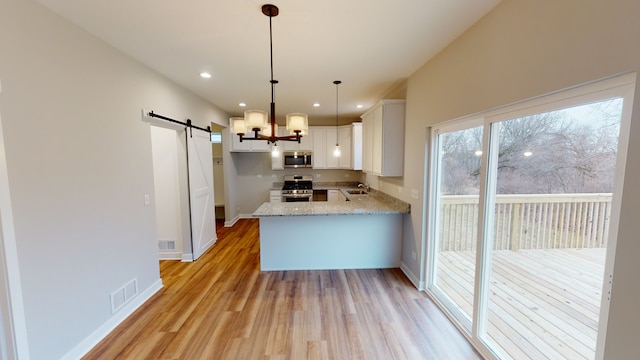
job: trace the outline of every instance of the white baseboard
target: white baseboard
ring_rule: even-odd
[[[141,306],[163,287],[162,279],[159,279],[139,295],[131,300],[131,302],[126,305],[106,322],[69,352],[60,359],[64,360],[74,360],[79,359],[85,355],[137,309]]]
[[[248,219],[255,218],[252,213],[248,213],[246,214],[239,214],[239,218],[244,219]]]
[[[181,260],[182,256],[182,253],[180,252],[159,252],[159,260]]]
[[[400,268],[407,277],[418,290],[423,291],[424,289],[424,282],[420,281],[419,277],[414,274],[404,262],[401,262]]]
[[[191,253],[186,253],[181,255],[181,261],[184,262],[193,262],[193,254]]]
[[[232,227],[240,218],[241,217],[237,216],[236,217],[228,221],[225,221],[224,226],[227,227]]]

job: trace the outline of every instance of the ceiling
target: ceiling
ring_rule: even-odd
[[[339,115],[341,124],[356,119],[378,100],[404,84],[407,78],[496,5],[501,0],[323,0],[273,0],[281,12],[273,20],[273,46],[274,78],[280,82],[275,89],[277,123],[283,123],[285,113],[302,112],[309,114],[309,125],[336,123],[336,87],[332,82],[339,79]],[[45,6],[118,49],[233,115],[241,115],[245,109],[270,110],[269,18],[261,13],[261,6],[269,0],[109,0],[36,0]],[[210,72],[211,79],[200,78],[200,72]],[[239,106],[240,102],[247,103],[246,109]],[[320,107],[312,107],[316,101]]]

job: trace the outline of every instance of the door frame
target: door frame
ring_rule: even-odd
[[[210,137],[211,127],[203,128],[196,125],[189,119],[184,122],[176,120],[160,115],[154,113],[143,108],[141,111],[141,120],[149,124],[149,126],[155,126],[175,130],[179,144],[178,151],[184,151],[184,154],[178,153],[179,188],[180,216],[181,219],[180,224],[182,231],[182,262],[193,262],[199,257],[194,248],[194,239],[192,199],[193,195],[190,176],[191,172],[189,165],[190,161],[189,156],[191,145],[194,144],[189,138],[194,136],[194,131],[198,132],[208,132],[207,141],[209,146],[207,147],[209,154],[207,160],[213,165],[211,142]],[[211,203],[213,209],[211,215],[213,218],[213,239],[211,246],[217,240],[215,217],[215,203]],[[211,171],[211,196],[213,201],[214,192],[213,183],[214,182],[212,168]]]
[[[0,357],[5,356],[9,359],[29,359],[28,337],[19,269],[19,262],[13,217],[3,131],[1,114],[0,116],[0,324]],[[0,96],[2,94],[0,85]]]
[[[156,123],[154,122],[150,124],[150,132],[152,127],[162,128],[172,132],[175,137],[175,153],[177,161],[176,168],[177,193],[178,211],[178,240],[180,243],[180,252],[179,259],[185,262],[193,261],[192,251],[190,238],[191,234],[190,229],[189,204],[188,171],[186,147],[186,132],[184,128],[170,123]],[[154,202],[154,206],[159,206],[157,197]],[[154,178],[156,170],[154,167]],[[155,189],[156,184],[154,184],[154,195]],[[152,143],[152,153],[154,150]]]
[[[191,243],[191,226],[188,179],[187,146],[186,137],[188,132],[184,126],[152,117],[146,115],[147,111],[142,109],[142,121],[147,123],[151,126],[156,126],[176,131],[176,136],[178,144],[178,150],[179,190],[180,216],[180,220],[182,247],[182,253],[181,262],[193,262],[193,253]],[[149,130],[149,136],[151,136],[151,130]],[[156,205],[154,200],[154,207]]]

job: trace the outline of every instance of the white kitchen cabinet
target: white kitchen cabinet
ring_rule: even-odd
[[[327,191],[327,201],[330,202],[338,202],[340,199],[340,190],[335,189],[331,189]]]
[[[341,148],[341,155],[337,160],[339,169],[353,169],[353,160],[352,156],[353,152],[352,143],[352,125],[347,125],[345,126],[340,126],[338,129],[339,144]],[[332,151],[333,153],[333,147],[331,147]]]
[[[403,176],[404,149],[404,124],[405,100],[382,100],[371,109],[361,116],[362,120],[363,134],[363,142],[362,171],[380,176]]]
[[[334,156],[334,151],[336,143],[338,140],[338,132],[336,127],[325,127],[326,135],[325,151],[326,165],[326,169],[339,169],[339,162],[340,158]]]
[[[351,144],[351,150],[352,154],[351,159],[352,164],[351,168],[354,170],[362,170],[362,158],[363,154],[362,147],[362,140],[363,136],[362,129],[362,123],[352,123]]]
[[[313,146],[312,129],[310,126],[306,133],[302,136],[299,143],[296,141],[280,141],[278,146],[281,146],[281,151],[313,151]],[[278,136],[286,136],[290,135],[286,127],[283,126],[278,128]]]
[[[245,140],[240,143],[239,136],[235,134],[234,135],[229,128],[231,140],[231,152],[270,152],[270,144],[263,140]]]
[[[373,113],[368,113],[366,117],[364,115],[362,116],[363,122],[362,132],[363,136],[362,153],[362,171],[369,172],[373,169],[373,147],[372,143],[373,139]],[[364,126],[365,122],[368,123],[368,126]],[[378,111],[382,111],[380,108]],[[366,138],[369,141],[365,141]]]
[[[352,130],[351,125],[337,127],[331,126],[317,126],[313,127],[312,135],[313,139],[313,167],[316,169],[352,169],[352,145],[351,136]],[[333,153],[337,141],[341,148],[341,157],[335,157]]]
[[[273,203],[282,202],[281,190],[270,190],[270,202]]]
[[[327,201],[330,202],[341,202],[346,201],[346,196],[340,190],[336,189],[329,189],[327,192]]]
[[[313,149],[313,169],[327,169],[327,134],[326,127],[315,126],[311,134],[312,135]]]

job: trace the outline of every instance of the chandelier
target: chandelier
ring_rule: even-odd
[[[275,121],[275,105],[274,98],[275,86],[278,82],[273,75],[273,55],[272,18],[279,14],[279,10],[275,5],[269,4],[262,5],[262,13],[269,17],[270,57],[271,83],[271,95],[270,114],[265,111],[255,110],[249,110],[244,112],[244,117],[231,117],[230,124],[233,133],[239,136],[240,142],[244,140],[263,140],[274,144],[273,154],[278,153],[276,141],[296,141],[300,143],[300,139],[308,129],[308,118],[307,114],[301,113],[292,113],[286,115],[286,128],[289,132],[289,135],[283,136],[277,136],[277,125]],[[252,136],[247,136],[248,132],[253,132]]]

